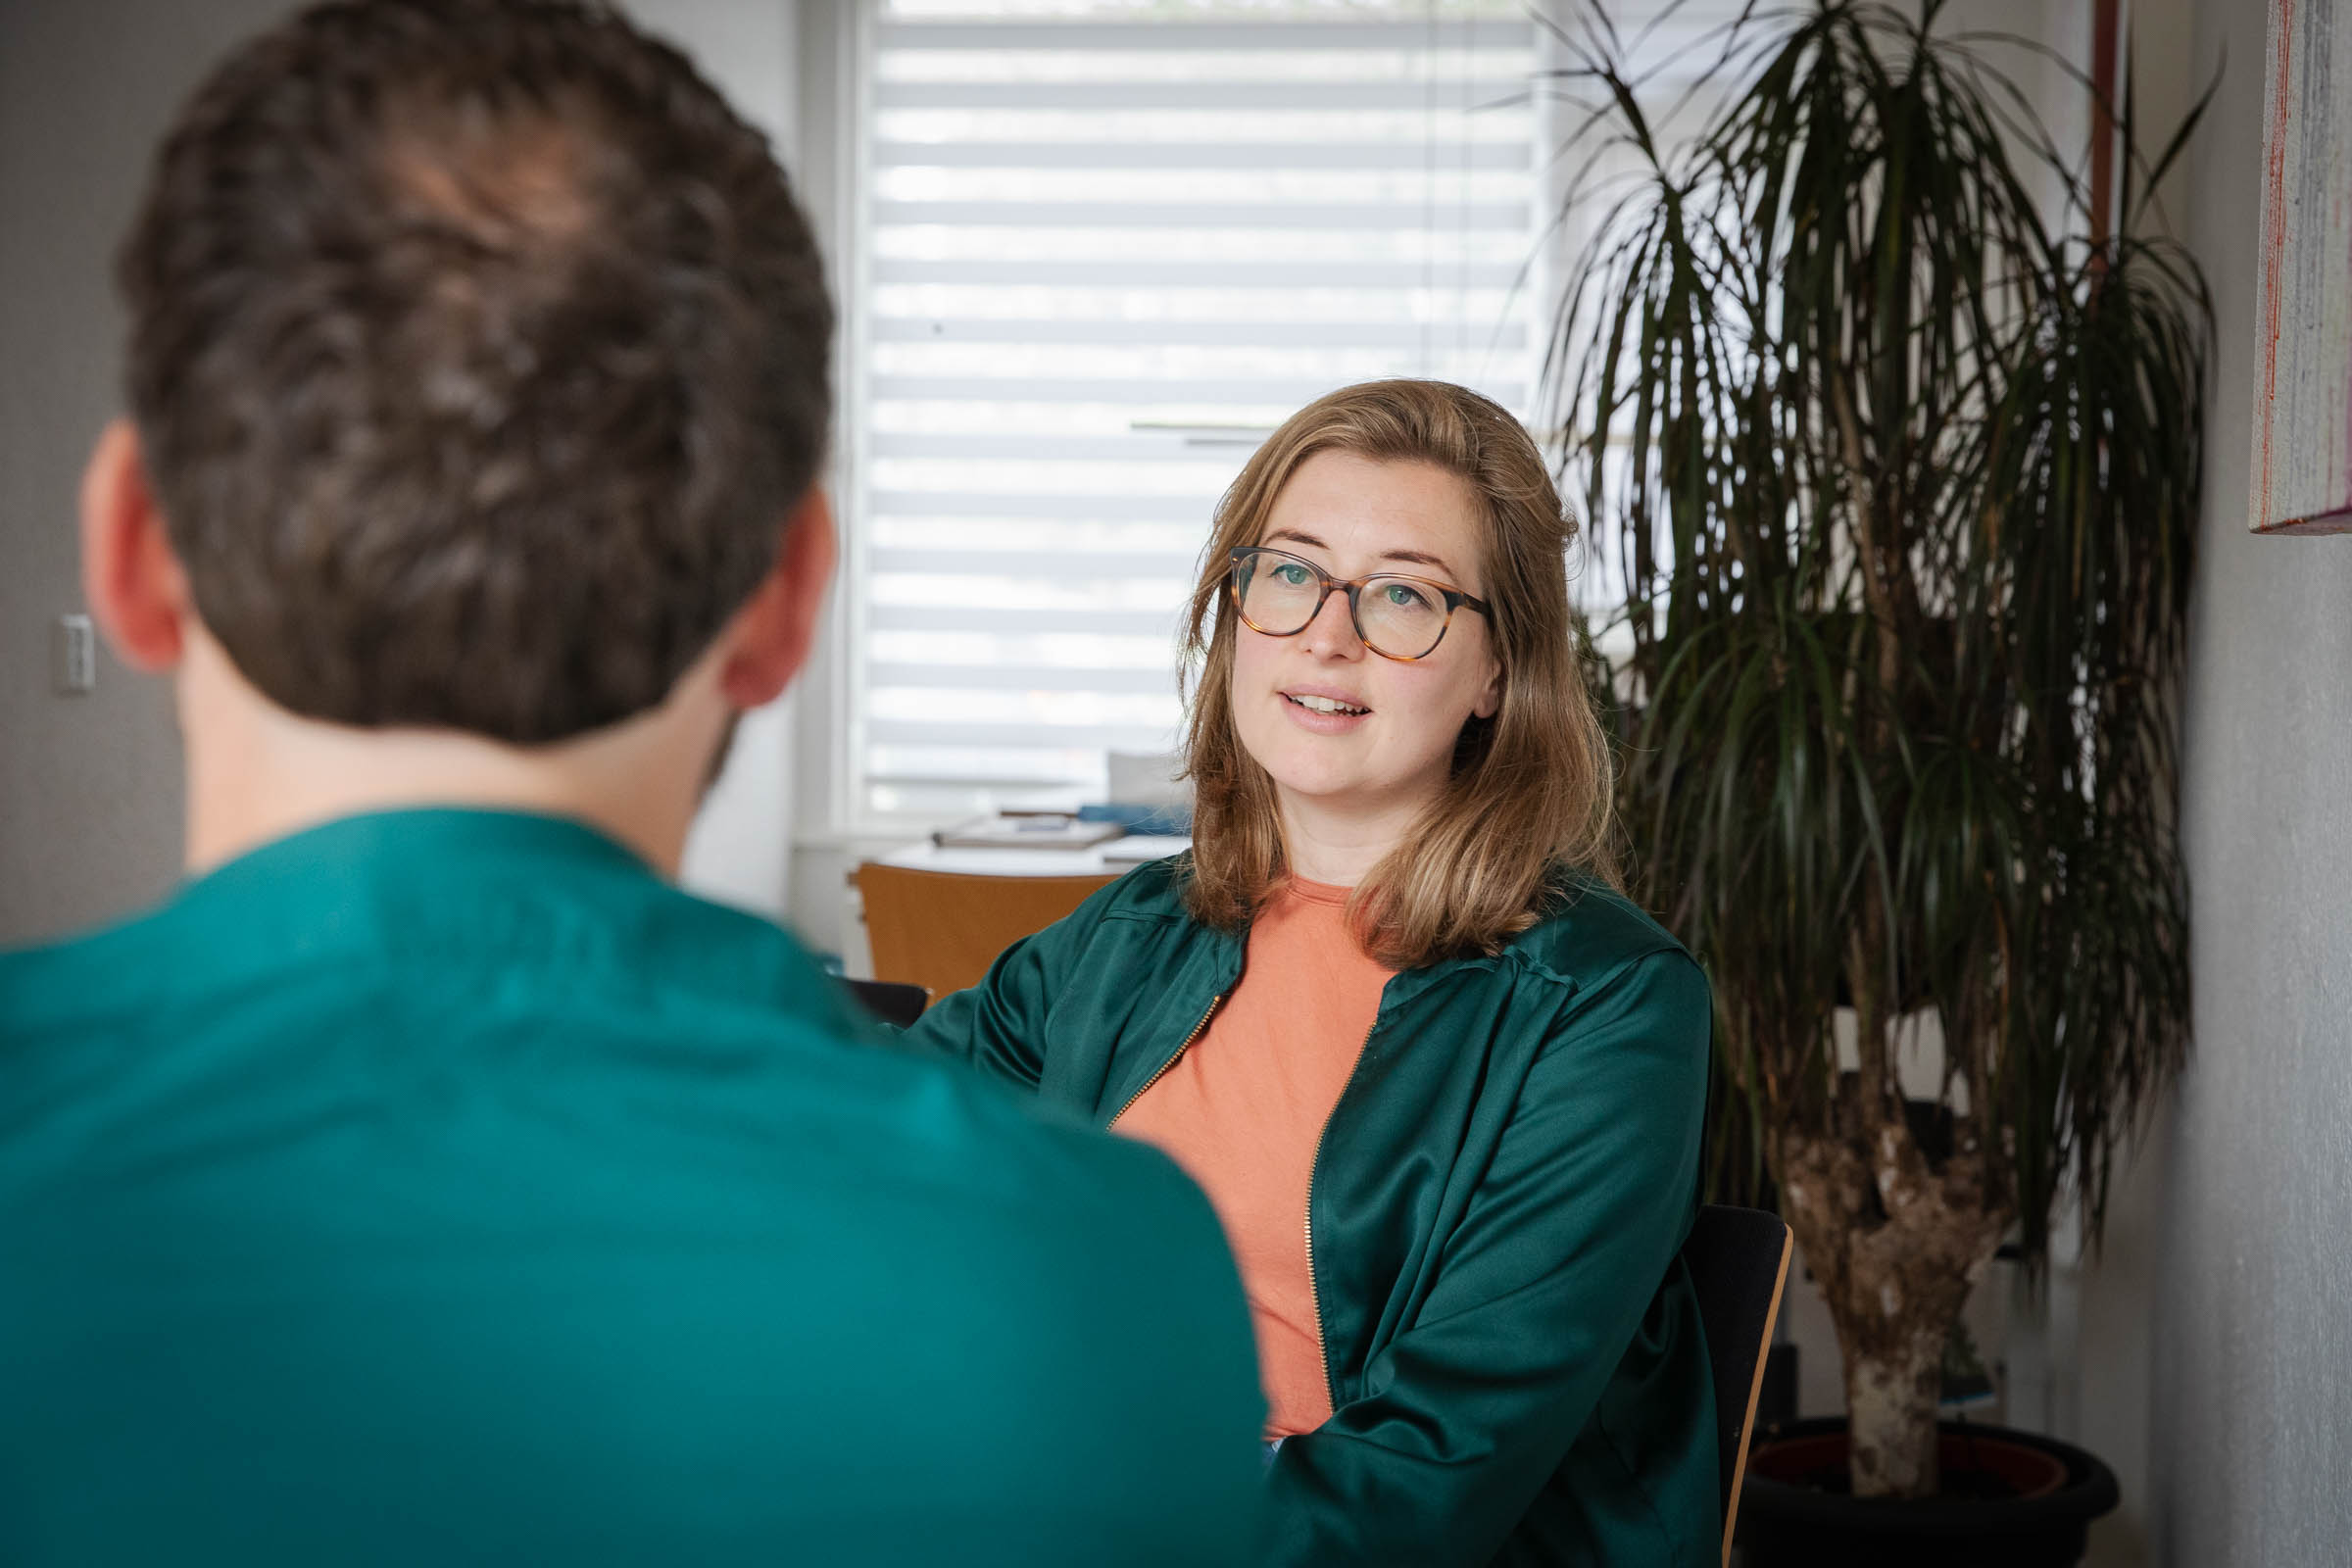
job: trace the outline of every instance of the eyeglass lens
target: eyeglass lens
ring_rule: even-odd
[[[1392,658],[1418,659],[1433,650],[1446,628],[1447,611],[1444,598],[1416,582],[1396,576],[1367,578],[1354,604],[1356,635],[1369,647]],[[1304,629],[1318,610],[1324,582],[1308,564],[1268,552],[1251,552],[1238,560],[1235,571],[1243,616],[1256,629],[1270,635],[1291,635]]]

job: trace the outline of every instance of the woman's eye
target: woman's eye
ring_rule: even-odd
[[[1311,575],[1306,567],[1294,564],[1281,564],[1275,569],[1275,579],[1287,587],[1300,587],[1306,585]]]
[[[1407,585],[1399,583],[1390,583],[1384,589],[1384,596],[1392,608],[1406,610],[1424,610],[1430,608],[1428,599],[1419,591]]]

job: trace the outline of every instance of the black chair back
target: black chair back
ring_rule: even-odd
[[[909,1027],[924,1013],[931,998],[930,990],[920,985],[870,980],[847,979],[844,983],[858,1002],[867,1010],[884,1021],[902,1028]]]
[[[1776,1214],[1721,1205],[1703,1205],[1681,1253],[1691,1277],[1707,1341],[1713,1375],[1718,1424],[1719,1494],[1723,1510],[1725,1558],[1727,1562],[1763,1369],[1787,1274],[1791,1248],[1789,1228]]]

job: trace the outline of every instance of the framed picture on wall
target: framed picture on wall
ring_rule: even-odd
[[[2265,159],[2250,517],[2258,534],[2352,533],[2352,204],[2343,195],[2352,185],[2352,7],[2324,0],[2270,0],[2266,80]]]

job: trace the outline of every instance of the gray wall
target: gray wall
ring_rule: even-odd
[[[2154,1489],[2160,1560],[2177,1567],[2341,1565],[2352,1547],[2352,538],[2250,538],[2246,524],[2262,158],[2264,12],[2247,0],[2200,0],[2195,36],[2200,76],[2228,56],[2228,73],[2193,166],[2190,235],[2215,287],[2220,342],[2212,458],[2192,649],[2185,789],[2195,925],[2196,1054],[2172,1123],[2152,1378]]]
[[[0,943],[63,931],[154,899],[172,884],[180,847],[180,759],[165,683],[133,677],[103,654],[95,692],[65,698],[52,694],[49,647],[57,615],[81,609],[74,505],[81,466],[99,429],[118,406],[121,315],[110,286],[113,249],[136,202],[151,149],[170,117],[223,42],[276,16],[282,0],[115,0],[102,4],[0,0]]]

